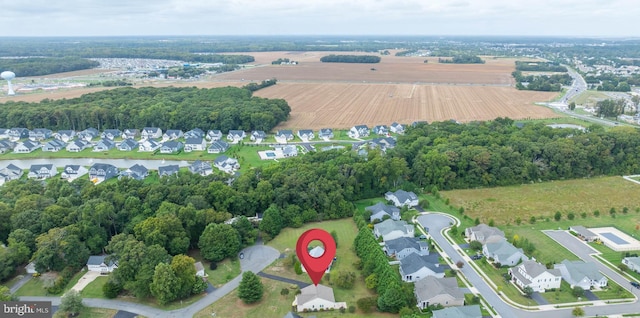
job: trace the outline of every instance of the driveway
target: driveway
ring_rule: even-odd
[[[532,299],[539,305],[548,305],[549,303],[540,293],[536,292],[534,292],[531,296]]]
[[[94,281],[97,277],[101,276],[99,272],[91,271],[87,271],[78,281],[71,289],[80,292],[90,283]]]
[[[265,272],[260,272],[256,274],[258,275],[258,276],[287,283],[289,284],[296,285],[301,289],[310,285],[311,284],[307,283],[279,276],[263,273]]]

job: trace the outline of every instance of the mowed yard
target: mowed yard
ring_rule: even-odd
[[[353,265],[358,258],[352,248],[354,239],[357,234],[357,229],[351,218],[307,224],[300,228],[295,229],[289,228],[285,229],[274,239],[266,244],[277,249],[288,256],[295,254],[296,242],[301,234],[308,229],[317,228],[323,229],[328,232],[337,231],[338,243],[336,255],[337,259],[329,274],[325,274],[321,284],[329,285],[331,273],[338,271],[351,271],[356,273],[356,283],[353,289],[345,290],[334,288],[334,292],[336,301],[346,301],[348,306],[356,306],[357,299],[374,295],[364,286],[364,281],[359,272]],[[199,313],[195,317],[209,317],[215,312],[218,317],[281,317],[291,310],[291,304],[295,297],[295,289],[289,284],[269,279],[261,278],[265,288],[263,299],[258,304],[246,305],[237,298],[237,289]],[[292,266],[285,266],[282,258],[263,271],[267,273],[309,283],[312,283],[307,274],[296,275]],[[320,317],[333,317],[337,316],[354,317],[393,317],[394,315],[378,313],[365,314],[358,312],[351,314],[347,313],[342,314],[337,311],[331,312],[315,312],[311,314]],[[283,288],[289,288],[291,292],[285,296],[279,294]]]

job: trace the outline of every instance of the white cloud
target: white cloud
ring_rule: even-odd
[[[188,1],[178,0],[30,0],[24,1],[0,0],[0,21],[13,26],[0,29],[0,35],[118,35],[197,34],[473,34],[599,35],[640,35],[631,25],[640,14],[640,9],[635,0],[539,0],[526,2],[514,0],[336,0],[192,0]]]

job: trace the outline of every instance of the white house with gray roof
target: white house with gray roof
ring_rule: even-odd
[[[30,153],[41,147],[41,144],[37,142],[29,140],[27,140],[23,142],[20,142],[14,147],[13,152],[16,153]]]
[[[88,271],[91,271],[103,273],[110,273],[118,267],[116,262],[112,261],[106,261],[107,255],[102,255],[98,256],[94,255],[90,256],[86,264]]]
[[[324,249],[322,246],[315,246],[315,247],[309,250],[308,253],[311,257],[317,258],[323,255],[325,250]],[[325,273],[329,273],[332,265],[333,264],[333,260],[326,269],[325,272]],[[306,273],[307,271],[303,264],[301,267],[302,271]]]
[[[212,141],[216,141],[221,139],[223,134],[222,133],[220,130],[208,130],[208,131],[205,137],[208,140]]]
[[[377,125],[372,128],[373,133],[379,135],[387,135],[389,132],[389,128],[385,125]]]
[[[399,134],[404,134],[405,128],[404,126],[396,122],[395,122],[391,124],[390,129],[391,132]]]
[[[153,139],[145,139],[139,143],[139,151],[142,152],[153,152],[161,148],[162,144],[157,141]]]
[[[9,140],[3,139],[5,140],[0,140],[0,154],[3,154],[13,150],[15,148],[16,144],[16,143]]]
[[[389,216],[390,219],[395,220],[400,220],[400,209],[397,207],[389,205],[380,202],[374,205],[366,207],[364,211],[371,211],[370,221],[372,223],[376,220],[380,220],[382,221],[385,216]]]
[[[376,238],[382,237],[384,241],[391,240],[401,237],[414,237],[414,225],[409,224],[405,221],[397,221],[388,219],[380,223],[374,225],[374,234]]]
[[[118,145],[118,149],[121,151],[132,151],[138,148],[139,147],[139,143],[133,139],[125,139]]]
[[[278,143],[286,143],[294,139],[294,135],[292,131],[290,130],[278,130],[275,135],[275,138]]]
[[[96,184],[103,182],[107,180],[115,177],[119,175],[119,170],[115,166],[111,164],[99,163],[94,163],[89,169],[89,180]]]
[[[523,261],[529,260],[521,248],[517,248],[504,239],[494,243],[488,243],[483,246],[483,253],[485,257],[493,259],[493,263],[498,263],[502,266],[514,266]]]
[[[118,129],[106,129],[102,132],[101,137],[101,138],[106,139],[113,140],[122,136],[122,131],[121,131]]]
[[[79,165],[66,165],[63,169],[62,173],[61,174],[61,178],[64,179],[68,180],[70,182],[78,178],[87,174],[88,173],[88,169],[83,166]]]
[[[400,207],[405,206],[410,207],[417,206],[419,204],[417,195],[413,192],[409,192],[402,190],[398,190],[394,192],[389,192],[385,193],[385,199],[393,202],[395,206]]]
[[[556,289],[561,287],[562,275],[558,269],[547,269],[546,266],[533,260],[528,260],[515,267],[509,269],[509,273],[513,282],[523,290],[527,287],[531,287],[534,292],[544,292],[549,289]]]
[[[90,142],[84,139],[79,139],[71,141],[68,145],[67,143],[66,149],[67,151],[72,152],[79,152],[91,147],[92,145]]]
[[[357,139],[369,136],[370,132],[368,126],[364,125],[357,125],[353,127],[348,131],[348,135],[350,138]]]
[[[66,143],[73,139],[76,135],[76,132],[73,130],[59,130],[59,131],[53,134],[53,137]]]
[[[402,280],[406,282],[414,282],[428,276],[432,276],[440,278],[444,277],[445,273],[445,267],[440,264],[439,265],[438,254],[428,255],[420,255],[415,253],[411,253],[400,261],[400,269],[399,269]]]
[[[1,169],[0,170],[0,186],[9,181],[20,179],[24,173],[23,170],[16,166],[12,164],[9,164],[9,165]]]
[[[292,305],[298,312],[313,311],[321,311],[319,310],[327,311],[332,309],[337,310],[341,308],[347,308],[346,302],[336,302],[334,296],[333,289],[321,284],[316,285],[310,285],[301,289],[299,294],[295,298]]]
[[[251,132],[250,140],[255,142],[256,143],[261,143],[265,138],[266,140],[266,134],[264,131],[260,130],[255,130]]]
[[[246,137],[246,133],[244,131],[240,130],[229,130],[227,137],[227,140],[235,144],[241,141]]]
[[[624,264],[631,270],[636,272],[640,272],[640,257],[626,257],[622,259],[622,264]]]
[[[297,133],[298,137],[304,142],[311,140],[315,138],[315,134],[314,134],[313,130],[305,129],[307,130],[299,130]]]
[[[144,127],[141,133],[142,138],[145,139],[160,138],[164,135],[163,134],[161,129],[157,127]]]
[[[45,152],[57,152],[63,149],[65,149],[66,145],[66,143],[62,141],[57,139],[54,139],[49,141],[42,147],[42,151]]]
[[[563,260],[560,264],[555,264],[553,268],[560,270],[562,277],[572,287],[578,286],[586,290],[593,288],[600,288],[605,287],[608,283],[607,277],[600,273],[595,263],[591,262]]]
[[[179,171],[179,166],[177,165],[169,165],[165,166],[162,166],[158,167],[158,172],[160,177],[166,176],[177,175]]]
[[[473,241],[477,241],[483,244],[490,243],[494,243],[505,239],[505,235],[504,232],[495,227],[492,227],[485,224],[480,224],[476,226],[470,227],[465,229],[465,235],[469,242]]]
[[[436,310],[432,312],[433,314],[432,318],[483,318],[482,313],[479,305],[473,305],[469,306],[451,307],[440,310]]]
[[[318,135],[319,138],[324,140],[327,141],[333,138],[334,138],[333,130],[330,128],[322,128],[324,129],[320,129]]]
[[[388,256],[395,256],[396,260],[401,260],[413,253],[420,255],[429,255],[429,249],[427,243],[416,238],[401,237],[391,240],[385,241],[383,249]]]
[[[414,287],[414,292],[417,302],[417,307],[423,310],[433,305],[442,305],[443,307],[458,306],[463,306],[465,298],[462,290],[458,286],[456,277],[440,278],[433,276],[428,276],[415,282]]]
[[[53,164],[39,164],[37,165],[31,165],[27,177],[30,178],[41,180],[51,178],[58,174],[57,169]]]

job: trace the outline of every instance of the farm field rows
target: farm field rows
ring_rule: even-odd
[[[364,124],[371,125],[384,124],[388,125],[395,121],[407,124],[417,120],[438,121],[453,119],[463,122],[493,119],[497,117],[509,117],[515,119],[533,119],[557,117],[553,111],[545,107],[533,105],[534,102],[548,100],[554,97],[555,93],[541,92],[519,91],[511,87],[395,84],[329,83],[279,83],[274,86],[255,92],[257,96],[269,98],[284,98],[292,108],[290,119],[278,128],[301,128],[316,129],[328,127],[335,128],[348,128],[356,124]]]

